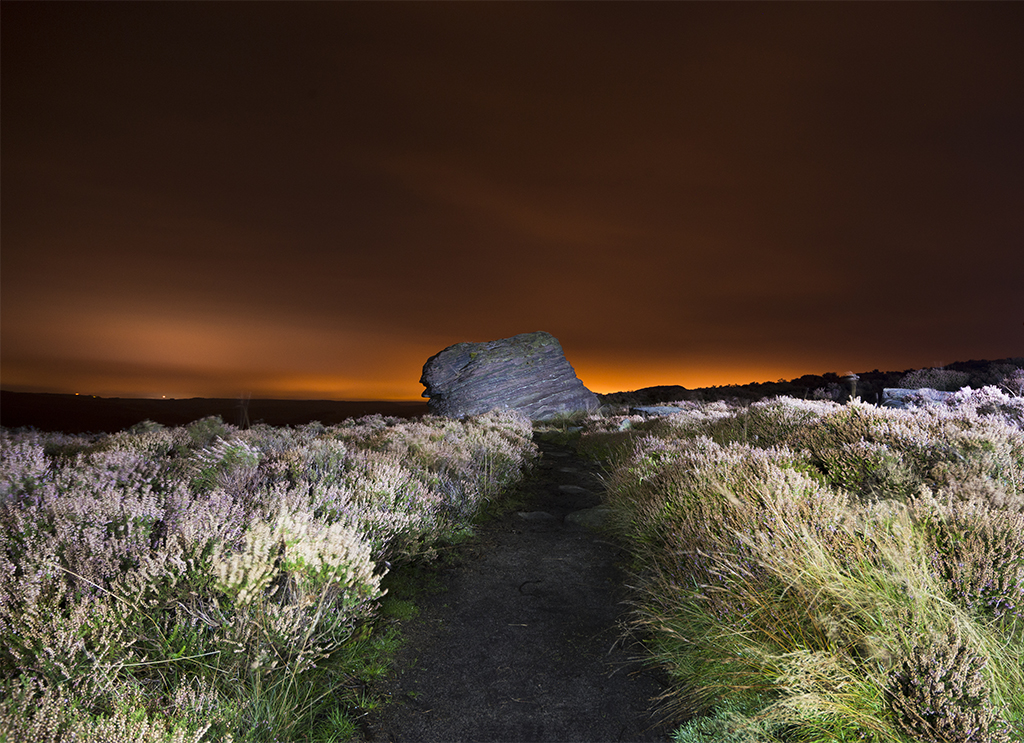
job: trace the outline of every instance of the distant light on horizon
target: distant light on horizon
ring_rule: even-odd
[[[229,379],[214,380],[192,387],[180,387],[171,392],[155,392],[141,384],[133,384],[131,379],[89,379],[87,396],[111,398],[166,399],[216,398],[221,399],[249,399],[422,401],[423,386],[418,382],[419,368],[401,378],[380,379],[378,387],[368,383],[357,385],[344,378],[325,375],[295,375],[279,378],[276,385],[270,384],[256,388],[240,386]],[[657,386],[677,386],[694,389],[789,380],[808,375],[840,374],[838,370],[845,367],[822,368],[793,365],[776,365],[757,367],[740,365],[698,369],[667,363],[653,363],[643,370],[633,365],[618,368],[610,363],[591,362],[573,364],[579,378],[587,388],[598,394],[632,391]],[[43,386],[5,381],[2,388],[13,391],[82,395],[80,391],[57,384]],[[926,367],[930,364],[888,366],[873,363],[870,368],[894,371]],[[173,384],[162,384],[165,390]]]
[[[269,386],[242,391],[228,380],[221,383],[178,389],[171,393],[159,393],[125,379],[93,380],[85,394],[103,397],[126,397],[152,399],[183,399],[198,398],[243,399],[247,397],[259,399],[325,399],[348,400],[421,400],[424,388],[418,381],[419,369],[412,379],[393,379],[378,386],[345,384],[341,379],[333,383],[330,377],[305,377],[284,381],[278,386]],[[671,369],[663,368],[646,373],[620,372],[606,366],[599,369],[577,369],[577,375],[588,389],[600,394],[619,392],[664,385],[678,385],[689,389],[779,379],[777,368],[764,373],[748,369],[672,373]],[[17,391],[69,394],[72,388],[57,384],[41,385],[10,383],[6,380],[2,388]],[[819,371],[809,371],[804,373],[823,373]]]

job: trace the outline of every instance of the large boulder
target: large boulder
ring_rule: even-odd
[[[451,346],[426,360],[420,382],[424,385],[429,408],[432,414],[459,418],[483,413],[496,408],[514,409],[534,420],[546,420],[561,414],[595,410],[600,406],[597,396],[583,385],[568,362],[557,339],[546,331],[522,334],[506,339],[477,343],[463,342]]]

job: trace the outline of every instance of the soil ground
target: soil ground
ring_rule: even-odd
[[[526,488],[526,504],[479,529],[479,536],[462,553],[460,563],[439,576],[443,588],[416,601],[422,613],[402,625],[405,641],[389,678],[375,692],[389,701],[364,721],[367,741],[589,741],[666,741],[672,729],[658,718],[655,700],[664,688],[657,672],[641,664],[642,647],[624,636],[628,594],[620,564],[625,555],[606,535],[564,521],[565,515],[600,504],[602,486],[596,466],[577,457],[569,447],[540,441],[541,461]]]

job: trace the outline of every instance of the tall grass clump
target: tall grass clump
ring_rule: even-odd
[[[505,412],[459,421],[431,418],[409,421],[374,416],[331,426],[238,429],[215,418],[172,429],[149,423],[113,435],[79,437],[0,428],[0,741],[228,741],[343,740],[352,736],[367,674],[382,672],[374,658],[389,641],[389,629],[374,620],[388,567],[424,559],[467,534],[482,507],[521,478],[535,456],[529,421]]]
[[[654,660],[664,667],[674,683],[664,701],[686,723],[677,731],[677,741],[1024,741],[1024,434],[1019,424],[1017,398],[987,388],[959,393],[947,404],[911,410],[778,398],[744,406],[688,404],[667,418],[631,421],[624,441],[619,420],[596,421],[584,435],[584,447],[599,452],[601,439],[618,439],[608,475],[608,495],[619,533],[631,549],[638,593],[636,615]]]

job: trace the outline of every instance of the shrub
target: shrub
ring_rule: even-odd
[[[629,546],[637,591],[636,622],[647,635],[652,659],[666,669],[674,684],[668,698],[679,715],[708,714],[679,729],[679,739],[698,741],[713,735],[740,740],[904,740],[908,728],[897,725],[891,679],[903,679],[900,693],[910,701],[916,679],[940,672],[925,668],[932,635],[955,623],[965,648],[949,657],[981,657],[985,663],[970,666],[988,701],[969,704],[994,740],[1001,740],[1001,719],[1023,736],[1024,639],[1019,618],[1024,548],[1021,512],[1024,432],[998,413],[981,411],[964,392],[958,405],[902,410],[779,399],[738,407],[695,408],[656,422],[639,421],[628,429],[628,450],[613,422],[588,427],[582,444],[596,450],[601,436],[619,436],[620,453],[607,477],[617,530]],[[973,713],[951,707],[944,713],[966,724]]]
[[[973,651],[955,629],[950,629],[945,636],[940,636],[927,645],[915,647],[910,657],[890,673],[888,691],[898,728],[918,740],[934,743],[1001,743],[1009,740],[1008,727],[992,707],[991,695],[982,671],[986,663],[985,658]]]
[[[919,522],[928,533],[933,570],[944,580],[949,596],[966,609],[985,613],[1009,624],[1024,619],[1024,514],[991,507],[984,500],[941,504],[933,499],[927,499],[919,505]]]
[[[974,391],[968,387],[956,392],[948,402],[949,407],[977,416],[991,416],[999,419],[1016,428],[1024,428],[1024,396],[1014,393],[1019,382],[1013,382],[1005,387],[1005,391],[990,385]]]
[[[464,421],[367,418],[328,427],[273,428],[259,425],[243,431],[212,417],[179,429],[143,425],[110,436],[79,437],[0,429],[0,739],[181,741],[305,739],[319,723],[357,706],[357,675],[379,673],[380,662],[370,659],[394,641],[387,631],[376,633],[372,619],[386,563],[420,559],[467,533],[481,507],[524,475],[535,455],[529,420],[498,412]]]
[[[968,384],[971,376],[966,372],[936,368],[924,368],[906,374],[900,381],[899,386],[906,389],[916,389],[927,388],[944,391],[953,391],[958,390]]]
[[[200,447],[210,445],[216,438],[224,438],[230,435],[230,427],[224,422],[220,416],[210,416],[198,420],[184,427],[193,444]]]
[[[1024,368],[1018,368],[1004,377],[999,386],[1012,396],[1020,398],[1024,396]]]

